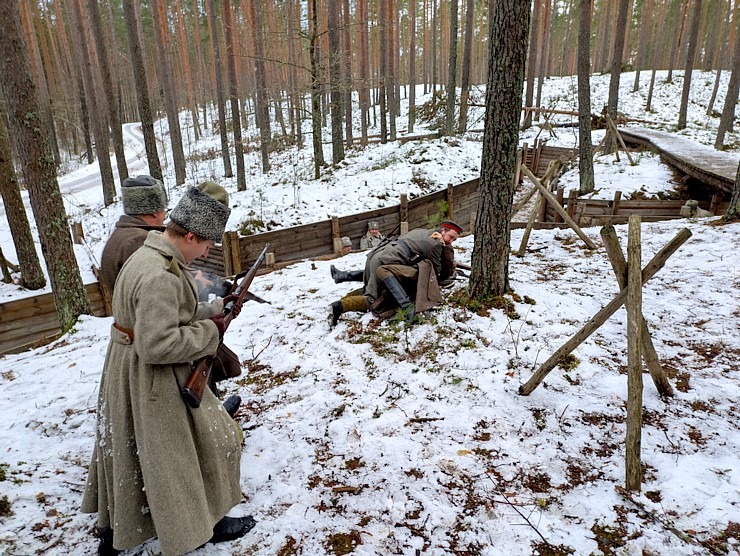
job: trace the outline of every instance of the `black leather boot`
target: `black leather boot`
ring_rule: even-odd
[[[383,283],[401,308],[406,311],[406,318],[407,322],[412,322],[415,314],[414,306],[411,302],[406,291],[403,288],[398,279],[394,276],[390,276],[384,280]]]
[[[339,270],[333,265],[331,265],[330,268],[331,275],[335,283],[340,283],[344,282],[357,281],[362,282],[364,278],[364,270],[348,271],[343,271]]]
[[[97,552],[97,556],[116,556],[121,552],[113,547],[113,529],[109,527],[100,528],[98,535],[100,542]]]
[[[234,418],[240,407],[242,401],[240,395],[231,395],[223,402],[223,406],[227,413],[233,418]]]
[[[329,305],[328,311],[329,309],[328,319],[330,328],[334,328],[336,325],[340,316],[343,314],[344,310],[341,301],[335,301]]]
[[[257,524],[252,516],[236,517],[230,517],[226,516],[219,521],[213,528],[213,535],[209,542],[214,543],[224,542],[234,540],[243,536],[251,530]]]

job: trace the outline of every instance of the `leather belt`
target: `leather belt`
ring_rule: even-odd
[[[409,259],[413,258],[414,253],[412,251],[408,245],[405,241],[401,239],[397,239],[396,242],[399,246],[401,246],[404,251]]]
[[[118,330],[129,337],[130,341],[133,342],[134,340],[134,330],[132,329],[126,328],[114,322],[113,326]]]
[[[414,253],[405,241],[401,239],[397,239],[396,242],[399,246],[401,246],[409,260],[409,264],[415,265],[425,258],[415,253]]]

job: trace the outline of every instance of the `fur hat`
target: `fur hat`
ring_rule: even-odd
[[[352,247],[352,243],[350,238],[347,236],[345,236],[341,238],[343,248],[344,247]]]
[[[150,176],[146,175],[140,175],[133,178],[129,177],[123,181],[121,189],[121,194],[124,212],[127,215],[134,215],[152,214],[166,209],[168,200],[166,192],[161,181]]]
[[[378,222],[376,221],[372,221],[368,222],[368,229],[370,230],[375,229],[379,229]]]
[[[209,181],[188,189],[170,215],[170,220],[188,230],[203,238],[217,242],[221,241],[231,210],[228,206],[228,194],[224,188],[214,182]]]
[[[459,225],[453,221],[449,220],[443,220],[440,224],[440,229],[448,229],[456,231],[458,234],[462,234],[463,230],[463,228]]]

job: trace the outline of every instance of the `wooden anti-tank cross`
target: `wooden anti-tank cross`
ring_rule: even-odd
[[[519,388],[519,394],[528,395],[538,386],[563,358],[569,354],[582,343],[625,303],[628,293],[628,287],[622,287],[620,282],[621,291],[603,308],[595,315],[573,336],[554,353],[539,367],[528,381]],[[691,232],[687,229],[683,229],[658,252],[642,270],[641,282],[642,286],[663,267],[670,256],[678,250],[691,236]],[[672,395],[672,390],[660,366],[650,362],[648,366],[659,393],[663,395]],[[645,336],[650,337],[647,330],[644,326],[640,337],[643,343]],[[646,359],[652,358],[646,349]],[[619,275],[624,276],[624,269]]]

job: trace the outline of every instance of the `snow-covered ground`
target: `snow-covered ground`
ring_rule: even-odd
[[[642,226],[643,264],[684,227],[693,235],[644,289],[644,311],[658,353],[676,393],[672,399],[660,399],[648,374],[644,374],[643,490],[629,497],[623,494],[626,385],[626,315],[623,308],[577,350],[570,369],[556,368],[528,398],[516,393],[532,372],[618,292],[604,249],[589,252],[572,231],[534,231],[524,258],[511,257],[512,312],[465,308],[462,279],[441,309],[425,315],[412,327],[349,313],[332,332],[325,325],[325,307],[350,289],[331,281],[328,261],[307,261],[255,279],[252,290],[273,304],[250,304],[228,330],[227,341],[246,363],[244,374],[226,388],[246,400],[241,421],[247,437],[241,466],[244,501],[233,514],[253,513],[259,525],[241,541],[198,549],[197,554],[343,554],[342,546],[354,545],[354,554],[726,554],[740,551],[740,419],[738,370],[740,366],[739,225],[716,226],[707,221],[682,220]],[[70,333],[48,346],[0,360],[0,554],[94,554],[94,517],[78,513],[93,441],[97,390],[111,319],[84,317]],[[187,164],[189,183],[215,178],[230,190],[233,212],[228,227],[233,230],[248,217],[287,226],[397,203],[399,193],[426,194],[419,184],[440,187],[477,177],[480,165],[480,134],[401,145],[394,143],[350,150],[346,161],[314,181],[310,149],[271,154],[272,172],[261,175],[258,152],[248,153],[248,191],[237,194],[235,179],[223,180],[220,160],[204,154],[218,151],[218,137],[187,142],[186,157],[205,159]],[[616,190],[657,195],[680,185],[672,171],[653,155],[640,152],[635,168],[606,156],[596,158],[596,196],[610,199]],[[82,220],[88,245],[75,246],[85,282],[94,281],[90,270],[121,211],[120,203],[103,209],[101,191],[93,187],[64,194],[71,219]],[[619,110],[630,118],[662,122],[654,128],[673,131],[683,79],[678,71],[671,86],[659,75],[652,114],[643,111],[649,73],[643,71],[641,91],[631,94],[634,73],[623,75]],[[712,146],[718,118],[705,115],[714,73],[696,72],[685,137]],[[544,107],[576,110],[575,77],[545,81]],[[536,127],[522,133],[522,142],[550,135],[549,144],[574,146],[578,128],[555,128],[555,135]],[[609,76],[592,76],[594,113],[605,103]],[[469,263],[474,239],[470,235],[456,242],[458,260]],[[6,257],[16,260],[6,221],[1,221],[0,238]],[[0,284],[0,301],[31,294],[15,285]],[[97,168],[85,167],[59,179],[64,190]],[[353,253],[334,263],[346,268],[363,268],[364,254]],[[567,189],[578,185],[576,168],[560,179]],[[725,71],[715,109],[721,109],[728,76]],[[156,554],[159,546],[153,540],[137,553]],[[482,126],[482,111],[471,114],[472,127]],[[185,189],[171,187],[172,207]],[[514,231],[511,245],[518,248],[522,231]],[[598,228],[586,232],[601,247]],[[625,247],[626,226],[616,228]],[[169,185],[175,182],[171,166],[166,168]],[[737,134],[729,134],[726,143],[737,144]]]

